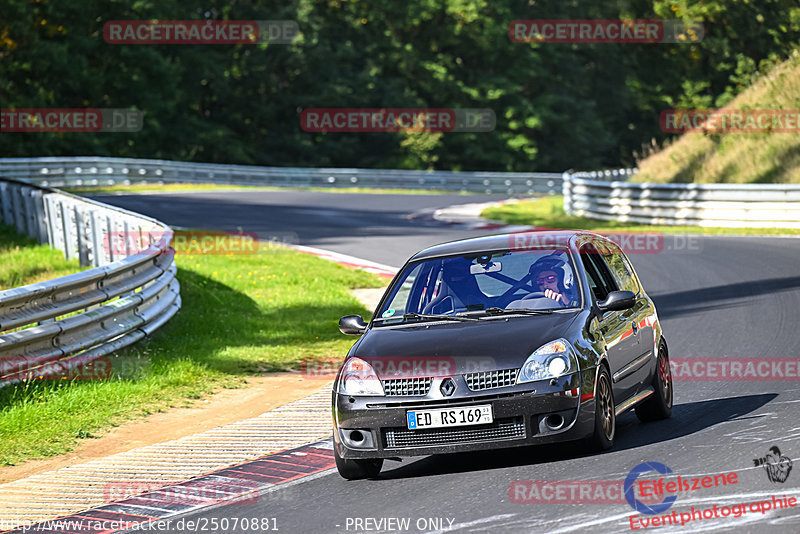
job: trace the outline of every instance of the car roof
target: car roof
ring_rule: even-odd
[[[498,250],[510,250],[532,248],[552,248],[568,249],[573,237],[584,235],[602,238],[602,236],[588,231],[572,230],[544,230],[495,235],[458,240],[437,245],[421,250],[411,257],[409,261],[415,261],[453,255],[475,253]]]

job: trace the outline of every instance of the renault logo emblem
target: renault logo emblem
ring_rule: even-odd
[[[444,396],[451,396],[455,392],[456,388],[454,381],[450,378],[446,378],[441,382],[440,390]]]

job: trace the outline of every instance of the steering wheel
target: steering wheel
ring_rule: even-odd
[[[514,302],[523,303],[526,301],[530,301],[537,300],[528,305],[532,307],[532,309],[549,309],[554,307],[561,308],[566,307],[562,302],[547,298],[544,292],[534,292]]]
[[[545,293],[543,292],[533,292],[523,297],[519,300],[524,300],[538,298],[546,298]]]

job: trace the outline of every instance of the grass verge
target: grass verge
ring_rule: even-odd
[[[481,217],[497,220],[516,225],[530,225],[558,229],[580,229],[598,232],[639,232],[648,231],[669,234],[685,233],[719,235],[800,235],[800,229],[764,228],[737,228],[653,225],[598,220],[566,214],[563,208],[563,196],[550,196],[530,200],[526,200],[488,208],[481,213]]]
[[[386,194],[431,195],[471,195],[475,193],[467,191],[429,190],[396,189],[390,188],[370,188],[344,187],[340,188],[328,187],[287,187],[265,186],[244,186],[217,184],[171,183],[167,184],[142,184],[99,186],[85,186],[63,187],[59,189],[76,194],[124,194],[169,193],[215,191],[304,191],[335,193]]]
[[[749,87],[724,106],[725,110],[767,110],[767,113],[751,116],[752,122],[740,121],[750,133],[711,133],[686,133],[666,143],[662,149],[638,162],[639,172],[633,179],[638,182],[692,183],[800,183],[800,139],[795,126],[787,124],[787,116],[795,117],[800,95],[800,52],[795,51],[789,59],[770,68],[768,60],[758,67],[761,73]],[[769,110],[779,110],[775,117],[781,120],[773,124]],[[745,115],[739,114],[737,118],[742,119]]]
[[[0,389],[0,464],[5,465],[68,452],[82,439],[95,437],[113,426],[168,408],[185,405],[218,389],[243,387],[248,377],[272,371],[298,369],[304,361],[340,360],[355,340],[338,333],[338,317],[351,313],[370,314],[349,292],[350,288],[382,287],[385,281],[369,273],[358,271],[282,247],[272,246],[250,255],[224,256],[176,256],[183,303],[180,313],[148,339],[111,357],[112,369],[126,369],[125,373],[101,380],[33,381]]]
[[[81,269],[77,260],[68,260],[64,259],[63,253],[48,246],[38,244],[36,240],[18,233],[14,227],[0,224],[0,278],[0,290],[8,289],[42,281],[74,273]]]

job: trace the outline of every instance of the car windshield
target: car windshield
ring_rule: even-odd
[[[544,312],[581,306],[581,299],[571,258],[566,250],[554,249],[537,249],[520,251],[500,251],[430,259],[411,264],[401,274],[384,306],[377,312],[376,323],[390,324],[413,319],[418,320],[439,318],[470,316],[493,316],[507,312],[534,310]]]

